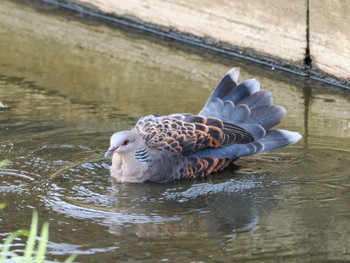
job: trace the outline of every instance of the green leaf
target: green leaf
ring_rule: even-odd
[[[0,109],[7,109],[8,107],[9,106],[5,104],[0,101]]]
[[[0,210],[4,209],[6,206],[6,204],[2,203],[0,203]]]
[[[10,163],[9,159],[5,159],[5,160],[0,161],[0,168],[1,168],[9,164]]]

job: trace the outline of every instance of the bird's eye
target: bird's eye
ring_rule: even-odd
[[[129,144],[129,140],[125,140],[123,143],[124,147],[125,146]]]

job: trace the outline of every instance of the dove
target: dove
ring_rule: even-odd
[[[110,141],[110,146],[105,155],[106,158],[112,157],[112,164],[110,168],[110,176],[119,182],[141,183],[146,181],[161,183],[188,178],[204,178],[211,174],[222,171],[238,158],[273,150],[298,142],[302,137],[299,133],[280,129],[271,129],[280,123],[286,114],[285,107],[273,105],[271,92],[260,90],[260,83],[255,79],[250,79],[238,84],[239,68],[232,68],[225,75],[211,94],[204,107],[198,114],[182,113],[177,113],[166,116],[152,115],[141,117],[130,131],[122,131],[112,134]]]

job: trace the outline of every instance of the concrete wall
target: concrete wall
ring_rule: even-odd
[[[181,33],[202,39],[206,43],[220,47],[230,48],[246,55],[263,58],[269,61],[282,60],[287,64],[293,64],[293,66],[302,67],[305,54],[306,26],[306,19],[305,15],[306,5],[306,0],[298,0],[290,3],[288,8],[280,8],[285,4],[280,0],[238,0],[234,1],[226,0],[219,0],[215,1],[207,0],[198,1],[192,0],[142,0],[115,1],[101,0],[80,0],[76,2],[94,6],[102,12],[163,29],[175,30]]]
[[[323,71],[330,74],[347,80],[349,84],[350,78],[350,2],[345,0],[332,0],[324,1],[310,0],[310,51],[313,57],[314,66]]]
[[[40,87],[39,91],[13,102],[6,99],[6,93],[23,94],[21,90],[11,86],[5,87],[6,81],[0,82],[0,99],[11,107],[11,111],[34,111],[37,119],[42,121],[56,119],[58,123],[76,122],[79,115],[79,125],[86,125],[86,129],[98,125],[100,130],[115,130],[117,124],[112,120],[111,113],[118,121],[129,121],[132,126],[139,116],[156,113],[169,114],[176,112],[198,112],[221,77],[232,66],[241,66],[240,82],[253,77],[260,81],[262,89],[271,91],[274,95],[274,102],[285,107],[288,113],[280,128],[299,131],[303,134],[305,140],[318,140],[326,135],[334,146],[336,141],[342,147],[350,136],[349,122],[350,117],[348,92],[329,92],[320,85],[306,81],[289,74],[243,62],[238,62],[230,58],[220,57],[215,61],[212,55],[207,56],[165,44],[167,41],[156,42],[154,37],[148,39],[142,34],[127,34],[122,30],[107,26],[102,23],[85,23],[83,19],[71,19],[66,15],[56,15],[57,9],[53,12],[46,12],[47,6],[38,10],[27,5],[20,5],[13,1],[0,0],[0,34],[1,38],[0,59],[0,74],[28,83],[23,87]],[[57,107],[57,111],[43,111],[41,107],[37,107],[36,101],[40,101],[41,105]],[[90,110],[86,108],[75,108],[79,105],[95,105]],[[124,129],[128,127],[125,122],[119,127]],[[120,120],[120,116],[128,116],[127,118]]]
[[[198,1],[192,0],[136,0],[120,1],[98,0],[53,0],[62,3],[67,3],[72,6],[82,6],[86,9],[116,17],[121,18],[160,30],[190,36],[203,42],[221,48],[231,50],[244,55],[285,67],[300,70],[305,73],[324,78],[331,76],[340,79],[343,83],[350,84],[350,29],[348,31],[350,6],[347,1],[339,0],[320,1],[314,0],[296,0],[292,1],[272,0],[219,0],[215,1],[205,0]],[[306,55],[309,49],[312,60],[312,67],[305,62]]]

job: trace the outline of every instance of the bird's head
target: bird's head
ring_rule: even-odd
[[[112,135],[111,139],[110,140],[110,146],[108,150],[105,154],[106,158],[110,157],[115,153],[123,154],[134,150],[144,143],[141,137],[141,136],[134,132],[130,131],[121,131]]]

